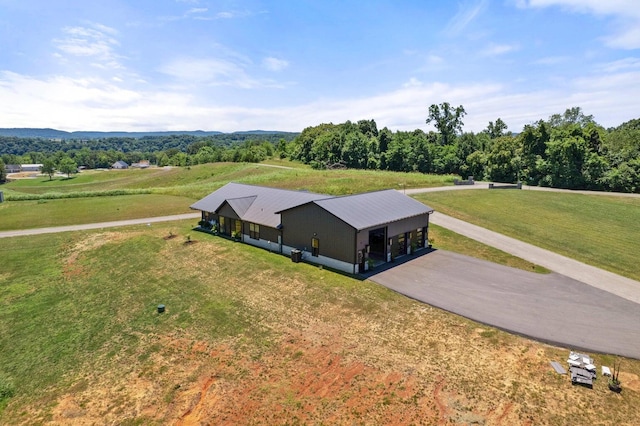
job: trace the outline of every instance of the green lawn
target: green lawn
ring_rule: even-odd
[[[340,170],[318,171],[297,163],[278,161],[271,161],[277,164],[222,163],[199,165],[186,168],[160,168],[99,171],[85,171],[69,179],[58,177],[51,181],[46,177],[17,180],[6,184],[1,187],[5,195],[61,193],[81,192],[85,191],[96,192],[122,189],[135,190],[146,190],[156,193],[186,196],[197,200],[230,181],[251,184],[273,186],[290,189],[300,189],[337,195],[392,188],[432,187],[452,184],[453,176],[426,175],[418,173],[401,173],[377,171]],[[284,167],[270,167],[270,165],[278,165]]]
[[[100,368],[100,363],[115,364],[121,351],[138,351],[140,343],[140,333],[165,333],[186,328],[196,338],[217,338],[236,334],[249,328],[252,311],[240,307],[241,301],[221,292],[210,298],[212,282],[194,279],[195,270],[191,270],[190,256],[198,250],[182,244],[190,225],[186,222],[177,222],[155,234],[145,228],[128,227],[126,235],[113,230],[2,239],[0,243],[4,266],[0,274],[0,367],[5,375],[10,374],[18,395],[28,401],[33,393],[37,398],[49,387],[56,385],[61,389],[77,378],[69,372],[79,372],[91,367]],[[154,308],[160,303],[167,303],[170,314],[163,316],[154,315]],[[177,230],[181,235],[180,239],[165,241],[162,237],[169,229]],[[219,251],[239,250],[239,246],[220,240]],[[167,259],[161,252],[171,246],[171,258]]]
[[[121,220],[187,213],[194,212],[188,208],[195,200],[188,197],[150,194],[143,195],[130,195],[110,197],[100,197],[8,202],[0,204],[0,231],[58,226]]]
[[[473,257],[508,266],[528,271],[539,273],[550,273],[547,269],[502,251],[456,233],[437,225],[431,224],[429,228],[429,238],[434,240],[434,248],[451,251]]]
[[[470,190],[422,194],[416,197],[438,211],[555,252],[640,281],[640,271],[637,266],[640,245],[640,198],[632,198],[532,191],[501,190],[491,191]]]

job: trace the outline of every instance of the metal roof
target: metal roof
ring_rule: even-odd
[[[192,209],[210,212],[217,212],[226,201],[242,220],[276,228],[280,223],[280,212],[294,208],[312,202],[357,230],[360,230],[432,212],[432,208],[393,189],[360,194],[337,197],[327,195],[234,183],[229,183],[190,206]]]
[[[226,200],[242,220],[276,228],[280,223],[280,216],[279,211],[285,210],[298,205],[305,204],[316,199],[326,198],[327,195],[298,191],[285,190],[281,189],[235,183],[229,183],[190,206],[192,209],[216,213]]]
[[[237,213],[239,217],[243,217],[249,209],[255,200],[256,200],[257,196],[248,196],[250,197],[235,198],[226,200],[232,209]]]
[[[416,216],[433,212],[432,208],[393,189],[324,199],[313,200],[314,203],[345,222],[357,230],[360,230]]]

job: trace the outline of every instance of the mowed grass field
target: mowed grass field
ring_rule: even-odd
[[[638,424],[640,420],[640,361],[622,359],[623,394],[609,392],[601,377],[592,390],[571,386],[567,377],[555,375],[548,362],[565,360],[569,349],[549,346],[511,335],[410,300],[374,284],[304,264],[295,264],[283,256],[193,231],[194,220],[95,231],[0,239],[0,424],[201,424],[504,424]],[[8,194],[56,194],[118,190],[146,190],[148,194],[10,202],[0,204],[0,225],[7,229],[60,225],[66,220],[92,222],[182,213],[194,201],[230,181],[339,194],[389,188],[450,185],[450,178],[398,173],[343,171],[316,171],[296,165],[293,169],[249,164],[220,164],[185,168],[92,172],[44,184],[48,178],[13,182],[1,188]],[[538,225],[546,226],[570,213],[589,224],[591,203],[603,203],[599,211],[610,213],[609,239],[626,238],[626,226],[612,224],[633,221],[636,204],[620,208],[626,201],[609,197],[550,201],[549,195],[567,195],[518,191],[459,191],[423,194],[418,198],[438,210],[472,222],[484,213],[465,213],[468,207],[488,196],[489,218],[506,209],[502,224],[520,216],[516,204],[523,204],[547,218]],[[435,246],[538,272],[545,272],[531,264],[432,225]],[[615,357],[594,354],[597,365],[612,365]],[[582,238],[565,237],[564,244],[582,244]],[[156,312],[160,302],[168,307],[164,315]]]
[[[422,194],[415,197],[438,211],[555,252],[639,281],[638,255],[640,251],[640,198],[531,191],[502,190],[490,191],[470,190]]]
[[[599,424],[637,424],[640,419],[640,361],[622,360],[623,394],[608,392],[605,379],[599,378],[592,390],[570,385],[569,377],[555,374],[548,361],[565,361],[569,349],[541,344],[473,322],[414,301],[372,283],[351,278],[243,244],[192,231],[192,223],[185,221],[103,230],[0,239],[3,266],[0,275],[0,423],[5,424],[356,424],[545,424],[568,425]],[[597,365],[612,365],[614,357],[594,354]],[[444,244],[452,238],[444,231],[437,236]],[[158,303],[167,306],[163,314],[157,312]]]
[[[8,202],[0,204],[0,231],[37,228],[131,219],[187,213],[194,213],[188,207],[195,201],[188,197],[152,194],[128,195],[109,197],[97,197]]]
[[[200,165],[185,168],[175,167],[142,169],[85,171],[68,179],[64,177],[56,177],[51,181],[45,176],[32,179],[24,179],[16,180],[2,186],[5,195],[87,192],[96,192],[122,189],[137,190],[151,190],[155,193],[186,196],[198,199],[230,181],[290,189],[301,189],[335,195],[340,195],[392,188],[434,187],[453,184],[453,176],[426,175],[418,173],[401,173],[378,171],[341,170],[319,171],[296,163],[277,161],[265,164],[223,163]]]

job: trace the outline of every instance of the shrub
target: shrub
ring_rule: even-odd
[[[5,376],[0,374],[0,403],[7,399],[11,398],[14,394],[14,386],[13,381],[9,378]]]

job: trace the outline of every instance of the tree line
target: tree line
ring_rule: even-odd
[[[500,118],[489,122],[486,129],[478,133],[463,132],[463,120],[466,113],[463,106],[453,107],[447,102],[428,107],[427,123],[433,123],[437,131],[392,131],[385,127],[379,130],[374,120],[347,121],[341,124],[326,123],[305,128],[300,134],[287,133],[227,134],[202,137],[187,135],[135,138],[109,138],[85,141],[78,140],[58,141],[28,138],[0,137],[0,183],[6,176],[3,164],[37,163],[45,165],[44,172],[72,170],[80,165],[89,168],[108,168],[116,161],[123,160],[130,164],[144,160],[159,166],[182,166],[218,162],[259,162],[274,155],[302,162],[319,169],[337,167],[456,175],[498,182],[522,182],[526,184],[561,188],[632,192],[640,192],[640,119],[631,120],[614,128],[605,129],[578,106],[528,125],[518,135],[510,132],[506,123]]]
[[[6,179],[5,164],[43,164],[47,175],[52,169],[64,172],[69,169],[76,169],[81,166],[91,169],[111,167],[115,162],[121,160],[130,164],[146,160],[155,165],[162,166],[184,166],[225,161],[236,162],[259,162],[274,155],[274,147],[291,141],[298,133],[262,132],[258,133],[239,133],[215,135],[201,137],[190,135],[175,135],[154,137],[132,138],[113,137],[94,140],[52,140],[40,138],[0,137],[0,183]]]
[[[519,181],[529,185],[563,188],[632,192],[640,192],[640,119],[635,119],[614,128],[606,129],[596,123],[591,115],[585,115],[580,107],[569,108],[564,112],[525,126],[522,132],[516,134],[509,132],[507,124],[500,118],[488,123],[487,128],[479,133],[463,132],[463,120],[465,113],[463,105],[455,108],[446,103],[429,107],[427,123],[433,122],[437,131],[425,132],[421,130],[392,132],[386,127],[379,131],[374,120],[347,121],[341,124],[322,124],[304,129],[300,135],[288,144],[280,155],[309,164],[316,168],[346,167],[350,168],[460,175],[465,178],[471,174],[477,180],[513,183]]]

